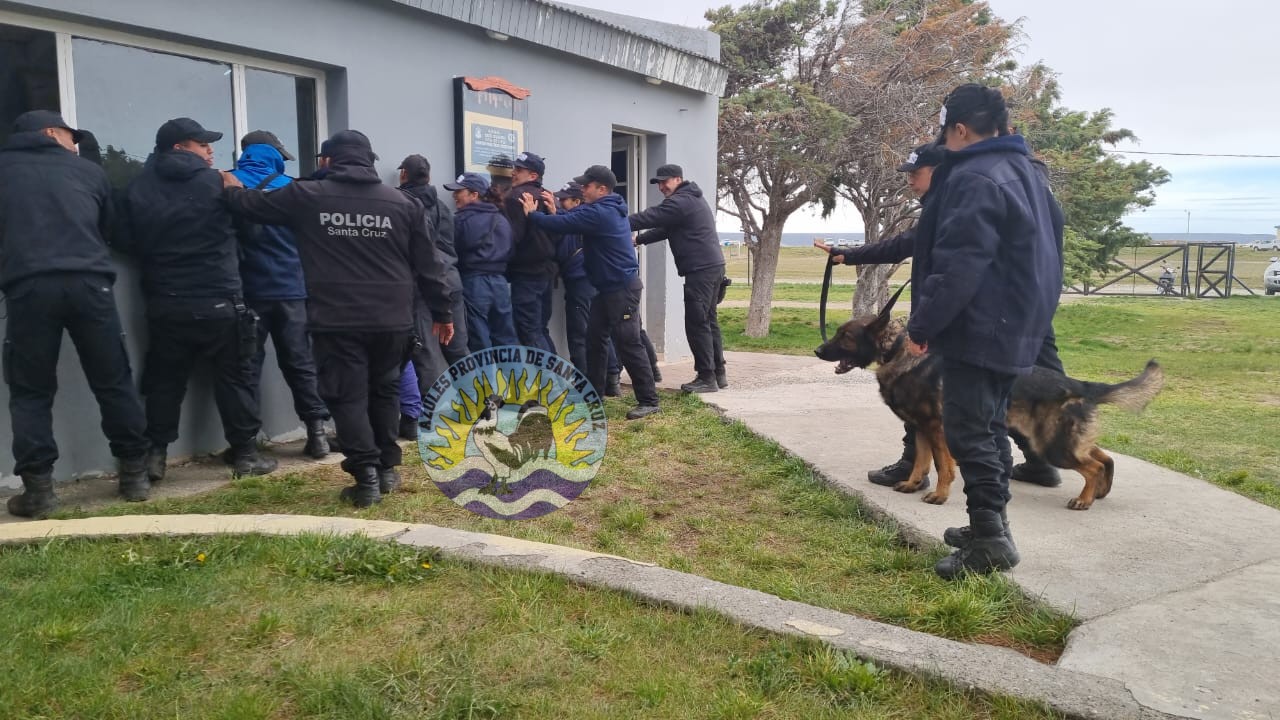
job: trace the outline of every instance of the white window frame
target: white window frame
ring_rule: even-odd
[[[72,39],[76,37],[193,58],[230,64],[232,72],[233,117],[235,136],[240,137],[249,132],[245,68],[252,68],[310,78],[315,84],[317,143],[328,136],[326,75],[320,69],[217,50],[74,22],[21,14],[13,11],[0,10],[0,23],[55,33],[57,53],[59,88],[62,115],[69,125],[77,126]]]

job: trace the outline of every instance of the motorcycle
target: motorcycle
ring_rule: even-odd
[[[1175,274],[1171,267],[1165,265],[1161,267],[1163,271],[1157,281],[1158,293],[1163,296],[1169,296],[1180,294],[1175,286]]]

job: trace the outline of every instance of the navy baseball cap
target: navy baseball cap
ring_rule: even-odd
[[[397,169],[404,170],[410,179],[420,179],[424,180],[430,177],[430,163],[425,157],[419,154],[413,154],[406,157]]]
[[[457,177],[454,183],[444,183],[443,188],[451,192],[461,190],[470,190],[483,195],[489,190],[490,186],[489,182],[480,174],[471,172],[465,172]]]
[[[194,141],[200,143],[212,143],[220,140],[224,135],[220,132],[207,130],[196,121],[190,118],[183,117],[169,120],[160,127],[156,135],[156,147],[162,150],[170,148],[174,145],[186,141]]]
[[[24,132],[39,131],[49,128],[58,128],[66,130],[72,133],[74,143],[79,143],[84,135],[81,131],[71,128],[57,111],[47,110],[35,110],[24,113],[16,118],[13,124],[13,132]]]
[[[684,178],[684,172],[681,166],[673,164],[666,164],[658,168],[654,177],[649,180],[649,184],[657,184],[664,180],[677,177]]]
[[[984,111],[998,113],[1005,110],[1007,106],[1003,95],[999,89],[975,83],[966,83],[955,88],[946,96],[939,118],[939,127],[943,130],[956,124],[969,122],[975,114]]]
[[[514,160],[514,167],[519,168],[523,168],[539,174],[539,176],[545,174],[545,162],[543,158],[536,154],[528,152],[521,152]]]
[[[558,191],[554,194],[557,199],[583,199],[582,187],[578,182],[572,182],[567,183]]]
[[[919,146],[913,150],[902,164],[896,170],[900,172],[911,172],[922,167],[935,167],[941,164],[944,157],[944,152],[937,142],[930,142]]]

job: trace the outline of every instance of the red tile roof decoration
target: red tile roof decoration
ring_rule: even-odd
[[[494,76],[488,76],[483,78],[463,77],[464,82],[472,91],[483,91],[493,89],[499,90],[518,100],[524,100],[532,94],[530,90],[516,85],[502,78]]]

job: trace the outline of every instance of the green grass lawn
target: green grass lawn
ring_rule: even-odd
[[[1111,408],[1104,408],[1102,445],[1218,484],[1275,507],[1280,507],[1280,327],[1280,303],[1273,298],[1240,298],[1204,300],[1125,298],[1091,298],[1061,305],[1054,321],[1062,357],[1069,374],[1082,379],[1113,382],[1135,376],[1152,356],[1161,362],[1166,374],[1165,389],[1142,415],[1136,416]],[[720,314],[726,349],[808,354],[820,343],[816,311],[803,309],[774,309],[770,337],[757,339],[744,336],[745,309],[723,308]]]
[[[781,301],[819,302],[821,293],[821,285],[813,283],[775,283],[773,291],[773,300]],[[838,301],[840,305],[848,305],[856,286],[850,283],[838,283],[833,280],[829,296],[831,303]],[[726,293],[726,300],[746,301],[750,299],[751,286],[741,283],[735,283],[729,287]],[[852,270],[848,271],[849,277],[853,277]]]
[[[620,593],[581,588],[559,577],[465,565],[393,544],[361,538],[247,536],[185,539],[67,540],[0,548],[0,583],[6,604],[0,625],[6,648],[0,656],[0,707],[5,718],[41,719],[147,720],[164,718],[246,720],[325,718],[348,720],[628,719],[633,718],[912,718],[1022,720],[1055,717],[1045,710],[1005,698],[986,698],[948,686],[890,672],[820,644],[744,629],[710,612],[686,614],[642,604]]]
[[[609,402],[610,433],[608,455],[599,474],[584,494],[564,509],[535,520],[514,522],[483,519],[453,504],[429,483],[418,459],[404,469],[406,488],[374,508],[357,512],[337,501],[337,492],[350,478],[333,466],[289,476],[240,480],[221,490],[197,497],[109,507],[96,513],[248,513],[355,514],[362,517],[429,523],[590,549],[632,558],[805,602],[948,637],[1010,646],[1040,659],[1052,659],[1060,652],[1075,621],[1024,597],[1015,584],[1000,575],[947,584],[931,571],[942,550],[924,552],[904,546],[893,529],[870,520],[857,500],[825,485],[797,459],[736,423],[730,424],[694,397],[667,394],[663,412],[642,423],[622,423],[623,403]]]

